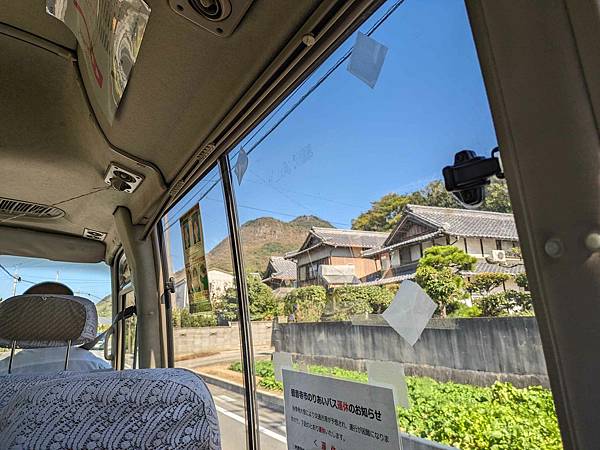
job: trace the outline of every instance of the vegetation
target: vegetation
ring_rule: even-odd
[[[283,309],[283,305],[274,297],[272,289],[255,276],[248,276],[247,279],[248,294],[251,320],[271,320],[282,313]]]
[[[289,317],[293,317],[293,320],[299,322],[314,322],[319,321],[325,309],[327,298],[325,289],[320,286],[308,286],[295,289],[286,295],[284,299],[284,313]]]
[[[455,208],[463,208],[445,189],[441,180],[431,181],[424,189],[408,194],[388,193],[378,200],[371,203],[371,208],[352,221],[352,228],[357,230],[386,231],[392,230],[397,225],[403,208],[408,204]],[[505,180],[495,180],[487,188],[486,199],[480,210],[499,212],[512,212],[507,186]]]
[[[465,287],[468,293],[484,296],[489,295],[491,291],[499,287],[512,277],[506,273],[479,273],[471,278]]]
[[[247,279],[248,295],[251,320],[270,320],[283,313],[283,304],[274,296],[270,287],[265,284],[257,277],[253,275],[248,275]],[[223,319],[229,321],[234,321],[238,320],[238,309],[237,290],[234,288],[228,288],[223,297],[215,300],[213,303],[214,309],[218,316]]]
[[[562,448],[560,435],[551,392],[543,387],[516,388],[509,383],[497,382],[489,387],[480,387],[449,382],[441,383],[426,377],[406,377],[410,404],[410,409],[398,408],[398,425],[401,430],[410,434],[467,450],[479,450],[486,449],[501,450],[526,449],[557,450]],[[367,374],[333,367],[308,366],[309,373],[336,377],[364,383],[368,382]],[[275,380],[271,361],[256,361],[256,366],[260,387],[282,392],[283,385]],[[241,372],[241,363],[234,363],[229,369]]]
[[[468,255],[463,251],[453,246],[437,246],[426,249],[423,256],[419,261],[416,273],[416,281],[438,305],[438,314],[442,317],[446,317],[449,308],[456,309],[460,304],[460,300],[464,298],[463,279],[458,273],[459,270],[471,270],[476,262],[475,258]]]
[[[492,294],[474,299],[474,303],[481,310],[481,316],[490,317],[513,315],[529,315],[533,314],[533,309],[531,296],[530,292],[524,291],[507,290],[507,291]]]
[[[244,223],[240,229],[244,261],[246,269],[249,273],[260,273],[264,271],[268,263],[269,258],[274,255],[281,255],[298,249],[304,241],[307,235],[307,231],[313,226],[324,227],[333,227],[330,223],[314,216],[301,216],[289,222],[285,222],[269,217],[258,218]],[[215,268],[231,272],[233,271],[231,261],[230,244],[228,239],[224,239],[207,253],[207,261],[209,268]]]
[[[183,309],[173,308],[172,318],[173,326],[186,328],[193,327],[200,327],[217,326],[217,319],[215,314],[210,312],[198,313],[191,314],[188,309]]]

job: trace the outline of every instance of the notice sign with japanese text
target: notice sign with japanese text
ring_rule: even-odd
[[[368,449],[387,450],[400,450],[398,427],[394,405],[393,390],[386,388],[283,369],[283,379],[288,450],[364,450]]]

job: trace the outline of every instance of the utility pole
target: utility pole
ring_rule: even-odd
[[[15,296],[16,294],[17,283],[21,280],[19,276],[18,275],[18,271],[16,271],[13,277],[13,283],[12,296]]]

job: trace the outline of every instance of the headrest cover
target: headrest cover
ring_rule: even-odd
[[[40,283],[36,284],[27,289],[22,295],[35,294],[47,294],[72,295],[74,294],[72,290],[67,286],[61,283],[50,281]]]
[[[49,294],[45,295],[31,294],[12,297],[0,303],[0,346],[10,346],[14,340],[19,348],[32,348],[64,346],[71,340],[72,345],[84,344],[94,339],[97,331],[97,313],[95,305],[89,300],[78,296]]]

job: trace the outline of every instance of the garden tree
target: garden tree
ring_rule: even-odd
[[[294,321],[299,322],[314,322],[319,321],[324,311],[327,301],[326,290],[321,286],[307,286],[299,288],[293,290],[286,295],[284,299],[284,313]]]
[[[249,275],[247,279],[248,296],[250,309],[251,320],[270,320],[279,315],[280,313],[279,302],[275,297],[270,287],[265,284],[255,276]]]
[[[443,182],[435,179],[420,190],[407,194],[388,193],[378,200],[371,202],[371,208],[352,221],[352,228],[357,230],[386,231],[393,229],[398,223],[403,208],[408,204],[453,208],[463,208],[463,206],[454,199],[453,195],[446,191]],[[503,212],[512,212],[506,181],[494,179],[486,190],[486,198],[480,209],[484,211]]]
[[[516,275],[515,280],[516,284],[520,287],[526,291],[529,291],[529,287],[528,280],[527,276],[525,272],[523,272]]]
[[[426,249],[423,256],[419,261],[416,273],[416,281],[438,305],[438,311],[441,316],[446,318],[449,306],[456,307],[464,296],[463,285],[463,278],[457,273],[462,270],[472,270],[475,263],[476,259],[463,251],[453,246],[436,246]]]
[[[438,312],[441,317],[447,317],[448,307],[456,307],[464,294],[462,287],[463,279],[448,267],[439,269],[427,266],[417,268],[415,280],[438,305]]]
[[[270,287],[261,282],[256,276],[248,275],[247,280],[248,296],[251,320],[271,320],[282,312],[282,305],[275,297]],[[232,321],[238,320],[238,309],[237,290],[234,288],[228,288],[223,297],[214,301],[214,308],[218,316],[225,320]]]
[[[531,294],[528,292],[522,292],[511,290],[507,291],[488,295],[474,300],[475,305],[481,310],[481,316],[486,317],[492,317],[512,315],[529,315],[533,313]]]
[[[452,245],[445,246],[435,246],[425,249],[423,256],[419,261],[418,267],[430,267],[436,269],[450,268],[455,272],[472,270],[476,262],[476,258],[469,255],[462,250]]]
[[[506,273],[480,273],[472,277],[470,281],[466,283],[465,289],[472,294],[477,294],[481,296],[489,295],[492,290],[500,286],[512,277]]]

